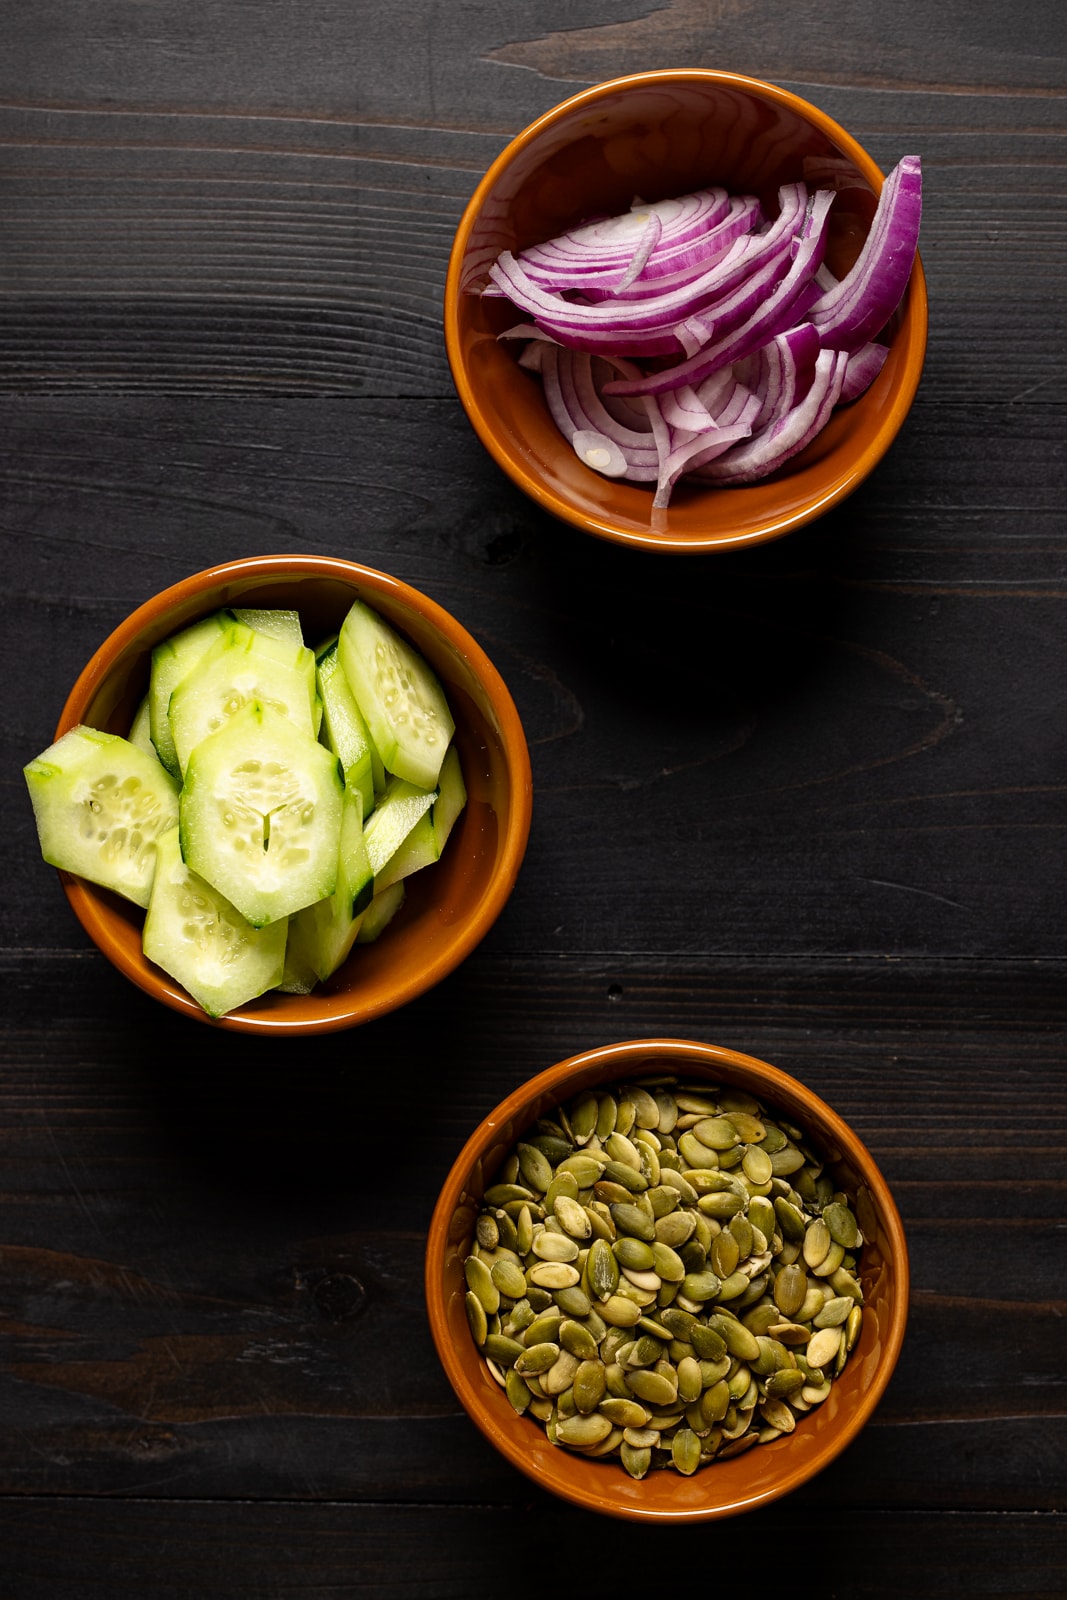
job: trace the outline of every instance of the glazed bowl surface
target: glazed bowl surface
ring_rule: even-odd
[[[831,210],[827,264],[839,277],[852,265],[864,241],[884,178],[875,160],[848,132],[807,100],[775,85],[727,72],[681,69],[641,73],[599,84],[559,104],[516,136],[488,170],[465,211],[453,243],[445,289],[445,343],[457,392],[476,433],[504,472],[542,508],[582,531],[611,541],[653,550],[694,553],[754,544],[779,537],[825,513],[854,490],[886,454],[910,409],[922,373],[927,333],[927,296],[921,260],[916,259],[905,298],[880,337],[890,352],[875,382],[854,404],[837,408],[819,436],[770,479],[732,488],[680,480],[666,509],[653,513],[651,487],[600,475],[580,461],[549,415],[538,377],[518,366],[515,342],[498,340],[504,330],[528,319],[503,299],[479,297],[490,266],[503,249],[515,252],[555,237],[590,217],[628,211],[636,196],[649,203],[717,184],[734,193],[756,193],[773,216],[780,184],[832,174],[838,192]]]
[[[886,1181],[862,1141],[828,1105],[796,1079],[763,1061],[725,1048],[694,1041],[662,1038],[623,1042],[592,1049],[561,1062],[518,1087],[480,1123],[455,1161],[437,1201],[428,1238],[425,1273],[428,1314],[436,1349],[459,1401],[488,1441],[539,1486],[582,1508],[638,1522],[685,1523],[730,1516],[770,1503],[810,1480],[845,1450],[867,1423],[892,1376],[904,1338],[909,1296],[908,1250],[900,1217]],[[689,1476],[660,1469],[635,1482],[617,1462],[585,1458],[550,1443],[541,1424],[516,1413],[474,1343],[466,1316],[464,1264],[482,1195],[518,1139],[538,1119],[588,1088],[667,1077],[705,1085],[743,1089],[808,1133],[842,1188],[854,1197],[864,1239],[859,1271],[865,1298],[860,1336],[828,1398],[798,1421],[795,1431],[730,1459],[713,1461]]]
[[[439,862],[409,878],[404,906],[376,943],[357,945],[338,972],[307,995],[269,993],[213,1021],[173,979],[145,958],[141,947],[143,914],[137,906],[72,874],[59,873],[65,893],[85,931],[117,969],[150,996],[182,1014],[224,1029],[278,1035],[325,1032],[367,1022],[411,1001],[447,976],[479,943],[505,906],[522,862],[530,826],[532,789],[528,750],[521,722],[506,684],[479,645],[456,619],[428,596],[393,576],[339,558],[298,554],[243,558],[192,575],[141,604],[99,647],[78,678],[62,711],[55,738],[79,723],[125,735],[148,684],[152,648],[177,630],[224,606],[297,609],[311,645],[338,629],[354,599],[361,598],[401,633],[434,668],[452,708],[468,799]]]

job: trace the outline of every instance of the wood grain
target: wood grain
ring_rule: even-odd
[[[797,1559],[834,1600],[1051,1599],[1067,1589],[1061,1331],[1067,1310],[1064,811],[1064,106],[1067,11],[1046,2],[823,7],[810,0],[547,0],[526,10],[478,0],[460,6],[139,0],[8,0],[0,65],[0,726],[4,927],[0,943],[0,1588],[4,1600],[229,1600],[229,1596],[540,1597],[579,1571],[586,1600],[618,1596],[619,1564],[597,1554],[626,1532],[547,1498],[497,1457],[461,1412],[433,1352],[420,1299],[424,1238],[439,1185],[472,1126],[522,1079],[589,1045],[659,1035],[704,1039],[760,1055],[800,1077],[852,1123],[889,1179],[908,1232],[914,1298],[902,1360],[875,1417],[843,1458],[790,1499],[731,1524],[626,1537],[625,1572],[644,1593],[715,1564],[720,1583],[751,1586],[753,1551]],[[439,333],[442,285],[452,235],[477,180],[515,132],[584,84],[652,66],[712,66],[768,78],[804,94],[857,135],[885,170],[910,149],[923,154],[930,341],[920,395],[892,451],[849,500],[814,526],[766,548],[679,564],[584,539],[540,513],[492,466],[456,402]],[[282,1048],[161,1014],[86,942],[38,848],[19,768],[49,742],[70,683],[107,632],[147,596],[199,567],[283,549],[343,555],[405,578],[447,606],[485,647],[512,689],[532,746],[536,814],[524,870],[500,920],[467,964],[413,1006],[354,1032]]]

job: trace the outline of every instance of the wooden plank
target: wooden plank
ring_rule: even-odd
[[[308,1600],[366,1593],[393,1600],[418,1592],[421,1600],[459,1600],[503,1585],[518,1600],[543,1596],[548,1568],[578,1571],[590,1600],[607,1600],[619,1591],[617,1558],[590,1559],[590,1545],[624,1539],[627,1580],[643,1591],[659,1592],[664,1571],[703,1565],[712,1546],[718,1581],[735,1587],[751,1580],[753,1544],[788,1553],[802,1566],[813,1544],[812,1522],[833,1553],[819,1561],[840,1600],[898,1600],[901,1595],[927,1600],[958,1591],[976,1599],[995,1594],[1007,1600],[1058,1600],[1066,1579],[1062,1530],[1056,1519],[1034,1515],[940,1517],[921,1510],[844,1512],[825,1499],[799,1497],[743,1519],[744,1536],[709,1526],[631,1531],[559,1505],[532,1491],[511,1508],[470,1504],[466,1508],[250,1505],[242,1502],[63,1501],[0,1504],[0,1554],[16,1600],[116,1600],[149,1594],[156,1600],[214,1599],[243,1591],[271,1600],[299,1591]]]
[[[482,954],[418,1004],[340,1040],[330,1037],[302,1045],[298,1091],[288,1053],[177,1020],[160,1032],[158,1011],[96,959],[56,959],[43,969],[64,1001],[62,1023],[40,1026],[40,963],[7,960],[0,978],[16,998],[3,1042],[6,1066],[0,1100],[2,1346],[0,1480],[4,1494],[307,1497],[404,1502],[417,1480],[423,1499],[508,1503],[527,1492],[463,1418],[435,1358],[421,1306],[421,1265],[426,1227],[440,1181],[472,1126],[520,1079],[589,1044],[661,1033],[708,1039],[763,1056],[799,1076],[846,1116],[871,1148],[901,1205],[913,1257],[914,1305],[901,1366],[870,1428],[819,1483],[839,1506],[871,1506],[868,1483],[877,1482],[880,1506],[1064,1510],[1063,1483],[1053,1464],[1067,1438],[1047,1399],[1058,1372],[1067,1119],[1061,1065],[1063,971],[1029,962],[1007,971],[962,963],[779,963],[535,964]],[[403,1146],[390,1152],[399,1071],[406,1107]]]

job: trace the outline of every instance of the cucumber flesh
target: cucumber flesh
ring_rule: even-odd
[[[145,695],[136,711],[127,736],[129,742],[158,762],[158,754],[151,739],[149,695]]]
[[[405,897],[405,885],[403,881],[398,881],[385,889],[373,898],[362,918],[356,938],[356,943],[363,944],[374,942],[401,908]]]
[[[286,715],[297,728],[315,736],[314,704],[315,700],[314,654],[235,622],[203,655],[175,689],[170,701],[169,720],[179,763],[183,773],[192,751],[240,708],[256,701]]]
[[[234,614],[237,620],[249,628],[297,646],[304,644],[302,626],[298,612],[294,610],[251,608],[234,608]]]
[[[373,880],[363,836],[361,798],[358,791],[346,790],[342,820],[337,882],[333,895],[301,910],[290,917],[286,965],[292,976],[310,971],[317,980],[327,980],[347,958],[356,939],[363,913],[371,901]]]
[[[253,701],[229,717],[217,731],[198,743],[190,756],[180,799],[181,846],[184,859],[257,927],[281,918],[333,893],[336,884],[343,784],[336,757],[281,712]]]
[[[335,643],[317,658],[318,691],[323,704],[323,729],[320,736],[341,762],[347,787],[357,788],[362,796],[364,818],[369,816],[375,804],[375,792],[385,787],[384,771],[367,726],[342,670]]]
[[[56,867],[80,875],[143,906],[148,905],[158,838],[178,821],[177,786],[158,760],[123,738],[79,725],[73,728],[24,768],[44,859]]]
[[[356,601],[348,612],[339,634],[338,647],[341,665],[387,771],[424,789],[436,788],[440,768],[455,727],[442,689],[430,666],[386,622],[361,601]]]
[[[423,816],[428,813],[436,797],[436,791],[422,789],[400,778],[392,778],[363,831],[372,870],[376,877]]]
[[[152,652],[149,696],[151,737],[161,762],[176,777],[180,777],[180,767],[169,722],[169,707],[172,694],[181,681],[212,644],[234,624],[233,611],[221,609],[200,620],[162,642]]]
[[[423,814],[375,876],[375,895],[379,894],[386,887],[439,860],[452,828],[467,801],[458,754],[452,744],[441,767],[439,793],[431,808]]]
[[[156,870],[144,928],[143,947],[145,955],[183,986],[211,1017],[218,1017],[278,986],[284,971],[287,924],[283,919],[260,929],[253,928],[228,900],[183,863],[177,827],[173,827],[158,840]]]

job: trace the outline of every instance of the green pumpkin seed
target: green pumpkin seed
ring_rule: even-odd
[[[605,1300],[614,1293],[619,1283],[619,1264],[612,1247],[602,1240],[598,1239],[590,1246],[587,1262],[587,1277],[594,1299]]]
[[[693,1133],[702,1144],[717,1152],[729,1150],[743,1140],[733,1122],[726,1116],[714,1116],[700,1120],[694,1127]]]
[[[843,1246],[836,1242],[832,1242],[826,1256],[820,1264],[812,1270],[815,1276],[821,1278],[828,1278],[841,1267],[844,1256]]]
[[[784,1240],[795,1243],[803,1241],[806,1231],[806,1224],[802,1212],[782,1196],[778,1196],[772,1203],[778,1227]]]
[[[743,1209],[744,1202],[743,1198],[731,1191],[701,1194],[697,1205],[701,1213],[710,1218],[721,1221],[727,1221]]]
[[[803,1267],[796,1263],[783,1267],[776,1276],[773,1288],[773,1300],[785,1319],[793,1319],[800,1310],[804,1302],[807,1291],[807,1278]]]
[[[485,1191],[484,1198],[485,1203],[493,1207],[502,1207],[510,1202],[517,1201],[529,1201],[534,1199],[534,1195],[529,1188],[521,1185],[509,1183],[498,1183],[491,1186]]]
[[[753,1227],[761,1232],[767,1240],[771,1238],[777,1227],[777,1221],[773,1204],[767,1198],[760,1196],[752,1198],[747,1209],[747,1218]]]
[[[500,1294],[514,1300],[524,1298],[526,1291],[525,1275],[518,1265],[508,1260],[499,1260],[491,1267],[491,1279]]]
[[[729,1386],[725,1379],[721,1379],[705,1389],[700,1402],[702,1415],[708,1424],[720,1423],[725,1417],[731,1401]]]
[[[580,1362],[573,1379],[573,1393],[577,1410],[585,1415],[597,1409],[606,1394],[606,1372],[602,1363],[595,1359],[585,1359]]]
[[[615,1202],[610,1207],[611,1215],[619,1234],[631,1236],[649,1243],[655,1238],[655,1224],[637,1205],[627,1202]]]
[[[725,1230],[712,1241],[710,1257],[712,1269],[723,1279],[728,1278],[737,1267],[740,1257],[740,1250],[736,1239],[730,1231]]]
[[[598,1443],[611,1433],[612,1425],[607,1417],[595,1411],[590,1415],[578,1414],[558,1423],[556,1429],[556,1438],[558,1442],[568,1446],[583,1449]]]
[[[503,1368],[512,1366],[520,1355],[524,1354],[524,1346],[517,1341],[501,1334],[489,1332],[482,1346],[485,1355]]]
[[[556,1173],[557,1178],[561,1173],[570,1173],[579,1185],[579,1190],[591,1188],[599,1178],[606,1162],[605,1158],[586,1151],[580,1151],[561,1162]]]
[[[594,1130],[599,1140],[604,1141],[615,1129],[618,1115],[618,1103],[616,1097],[610,1093],[606,1093],[599,1096],[597,1116]]]
[[[692,1475],[697,1469],[700,1463],[701,1446],[699,1437],[688,1427],[678,1428],[671,1442],[672,1461],[677,1471],[687,1476]]]
[[[822,1218],[817,1218],[808,1226],[803,1240],[802,1251],[805,1263],[814,1270],[825,1258],[832,1242],[828,1227]]]
[[[652,1246],[643,1240],[629,1236],[625,1236],[616,1240],[612,1248],[620,1267],[641,1271],[652,1269],[654,1258]]]
[[[651,1246],[652,1268],[661,1279],[669,1283],[680,1283],[685,1275],[686,1269],[679,1255],[666,1244],[657,1239]]]
[[[720,1293],[721,1281],[714,1272],[706,1271],[687,1273],[682,1283],[681,1292],[688,1300],[701,1304],[711,1300]]]
[[[493,1281],[490,1270],[480,1258],[469,1255],[464,1264],[464,1272],[468,1288],[480,1301],[487,1315],[495,1314],[499,1310],[501,1293]]]
[[[544,1342],[526,1346],[515,1360],[515,1370],[522,1376],[540,1376],[549,1370],[556,1362],[560,1353],[560,1347],[554,1343]]]
[[[620,1294],[613,1294],[600,1304],[598,1308],[602,1317],[610,1326],[627,1328],[635,1326],[642,1314],[642,1308]]]
[[[578,1270],[569,1263],[554,1261],[542,1261],[529,1268],[526,1274],[526,1283],[552,1290],[560,1289],[578,1284],[580,1277]]]
[[[465,1308],[468,1324],[476,1344],[480,1347],[484,1345],[488,1332],[488,1319],[483,1303],[473,1291],[468,1290],[465,1295]]]
[[[824,1368],[836,1360],[841,1344],[841,1329],[837,1327],[820,1329],[813,1334],[807,1346],[805,1354],[809,1366],[813,1368]]]
[[[846,1321],[854,1307],[854,1303],[850,1296],[835,1296],[826,1302],[813,1319],[813,1325],[817,1329],[839,1326]]]
[[[559,1342],[562,1347],[580,1360],[591,1360],[597,1357],[598,1343],[592,1332],[582,1323],[574,1319],[566,1318],[559,1325]]]
[[[596,1129],[600,1103],[592,1093],[586,1093],[579,1097],[571,1106],[568,1113],[568,1120],[576,1143],[585,1145]]]
[[[755,1360],[759,1353],[759,1347],[756,1337],[744,1324],[730,1316],[717,1312],[709,1318],[708,1326],[720,1336],[729,1353],[745,1361]]]
[[[620,1461],[630,1477],[637,1481],[643,1480],[649,1470],[651,1463],[651,1450],[647,1448],[638,1448],[625,1441],[620,1445]]]
[[[572,1238],[562,1233],[555,1233],[544,1230],[534,1238],[532,1245],[532,1253],[541,1260],[548,1262],[572,1262],[577,1259],[580,1249]]]
[[[832,1239],[845,1250],[853,1250],[861,1240],[855,1216],[846,1204],[835,1201],[824,1208],[822,1218]]]
[[[553,1212],[566,1234],[575,1239],[583,1240],[590,1237],[592,1230],[589,1214],[584,1207],[579,1204],[576,1199],[560,1192],[555,1198]]]
[[[844,1346],[846,1353],[850,1353],[854,1347],[861,1331],[862,1317],[862,1310],[859,1306],[854,1304],[848,1315],[846,1322]]]
[[[760,1413],[771,1428],[778,1434],[786,1434],[794,1431],[796,1424],[796,1416],[783,1399],[769,1394],[759,1405]]]
[[[636,1369],[626,1372],[626,1381],[633,1394],[655,1406],[670,1406],[677,1397],[677,1381],[673,1382],[661,1372],[645,1369]]]
[[[767,1377],[765,1387],[767,1395],[783,1399],[789,1398],[800,1392],[806,1381],[804,1376],[798,1368],[785,1367],[778,1369]]]

